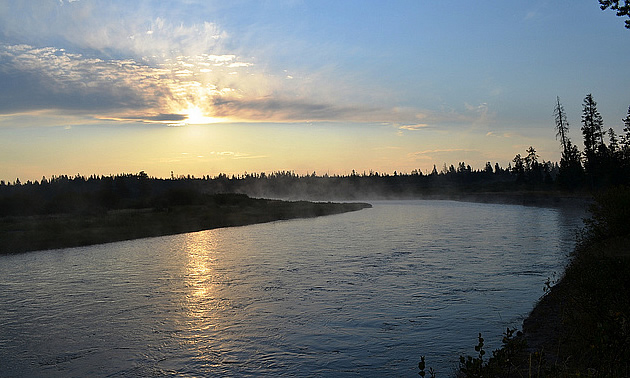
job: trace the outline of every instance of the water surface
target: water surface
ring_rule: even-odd
[[[286,221],[68,249],[0,257],[0,376],[208,376],[416,376],[420,354],[444,377],[453,373],[461,353],[474,354],[477,332],[483,332],[489,350],[498,347],[505,327],[518,327],[541,295],[547,278],[562,271],[583,213],[578,210],[437,201],[375,201],[373,209],[319,218]]]

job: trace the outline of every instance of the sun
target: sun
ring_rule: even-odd
[[[202,110],[196,106],[191,106],[186,110],[182,113],[186,114],[186,118],[183,123],[190,124],[207,124],[220,122],[223,121],[219,118],[209,117],[204,115]]]

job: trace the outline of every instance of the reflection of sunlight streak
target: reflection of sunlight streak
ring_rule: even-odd
[[[190,352],[189,358],[192,362],[207,365],[217,365],[226,357],[222,356],[226,351],[223,341],[222,331],[226,325],[226,312],[233,307],[230,300],[224,291],[224,283],[229,280],[226,272],[221,269],[222,261],[220,247],[220,238],[214,230],[183,234],[183,243],[185,263],[183,275],[184,292],[181,298],[182,310],[178,329],[183,332],[177,336]]]
[[[212,257],[212,251],[208,249],[212,246],[211,232],[199,232],[186,234],[186,249],[188,252],[188,262],[186,274],[186,286],[189,290],[186,296],[189,314],[194,317],[208,317],[209,304],[213,299],[213,286],[216,278],[214,274],[214,268],[215,258]]]

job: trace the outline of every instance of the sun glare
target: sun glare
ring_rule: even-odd
[[[207,124],[221,122],[220,118],[209,117],[204,115],[202,110],[200,108],[195,106],[196,107],[191,107],[184,111],[183,113],[187,115],[186,120],[185,118],[184,123],[189,124]]]

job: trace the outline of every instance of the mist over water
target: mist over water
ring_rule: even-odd
[[[483,332],[488,351],[498,347],[505,327],[518,327],[543,292],[544,282],[556,272],[561,273],[584,213],[578,209],[556,209],[443,201],[375,201],[372,209],[326,217],[286,221],[70,249],[0,256],[0,376],[155,376],[175,374],[185,376],[415,376],[420,355],[444,377],[455,371],[460,353],[473,354],[477,333]]]

